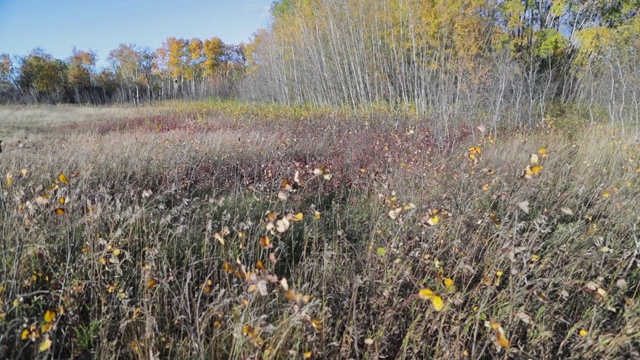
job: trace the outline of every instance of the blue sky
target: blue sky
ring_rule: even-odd
[[[168,37],[205,39],[217,36],[227,43],[247,42],[256,29],[268,27],[270,16],[268,10],[273,0],[195,0],[191,1],[161,0],[0,0],[0,53],[7,53],[13,55],[25,55],[35,48],[40,47],[57,58],[66,59],[71,55],[73,45],[80,50],[93,50],[98,53],[98,66],[105,66],[109,51],[118,47],[119,43],[134,44],[156,50]]]

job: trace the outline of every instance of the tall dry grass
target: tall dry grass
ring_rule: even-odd
[[[150,108],[139,114],[125,112],[119,119],[88,118],[80,123],[49,123],[46,134],[34,134],[27,146],[0,154],[2,181],[0,240],[0,354],[5,358],[426,358],[626,358],[640,356],[638,288],[640,144],[634,138],[604,126],[559,128],[548,122],[533,130],[508,132],[495,139],[472,128],[446,151],[438,150],[427,123],[404,119],[342,117],[303,111],[278,119],[278,109],[268,110],[263,121],[252,109],[189,104],[182,109]]]

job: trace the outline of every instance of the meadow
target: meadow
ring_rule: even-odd
[[[409,113],[378,110],[347,111],[212,101],[164,103],[140,107],[6,107],[0,109],[0,138],[4,140],[0,161],[0,358],[21,359],[338,359],[477,359],[640,358],[640,146],[635,129],[588,121],[579,111],[546,117],[528,128],[506,128],[492,133],[480,122],[462,126],[446,138],[435,137],[432,123]]]

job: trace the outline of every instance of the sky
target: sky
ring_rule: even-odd
[[[133,44],[155,50],[169,37],[206,39],[216,36],[226,43],[248,42],[255,30],[268,27],[270,19],[269,8],[274,0],[85,0],[0,0],[0,53],[25,56],[35,48],[41,48],[58,59],[65,59],[71,56],[73,47],[85,51],[92,50],[98,54],[98,67],[107,66],[108,53],[120,44]]]

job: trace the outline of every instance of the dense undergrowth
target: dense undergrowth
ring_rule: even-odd
[[[474,125],[457,129],[449,139],[435,139],[428,123],[408,116],[374,111],[355,113],[213,102],[172,104],[117,119],[82,121],[33,128],[25,145],[0,153],[0,167],[3,171],[0,228],[0,358],[329,358],[624,358],[640,356],[639,254],[640,250],[640,143],[629,132],[600,125],[586,126],[548,117],[534,129],[492,135]]]

